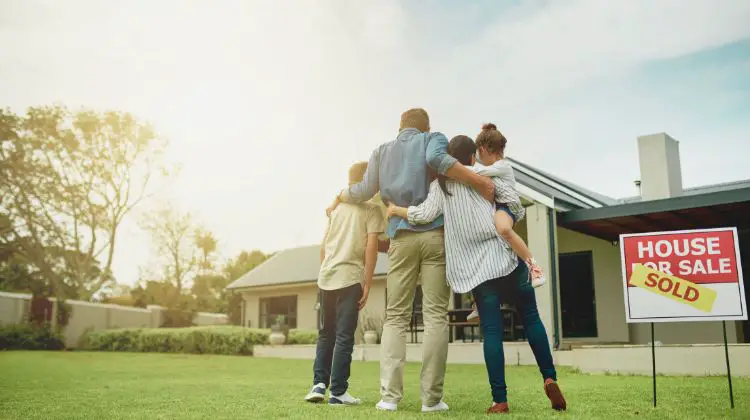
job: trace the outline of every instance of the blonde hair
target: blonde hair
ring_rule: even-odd
[[[354,164],[350,167],[348,176],[349,178],[349,185],[353,185],[358,183],[362,181],[366,172],[368,166],[368,162],[358,162]]]
[[[505,137],[497,128],[494,123],[487,123],[482,126],[481,132],[476,136],[476,144],[477,148],[482,148],[491,153],[496,153],[503,157],[507,141]]]
[[[430,130],[429,117],[426,111],[421,108],[413,108],[406,111],[401,114],[400,126],[399,131],[408,128],[414,128],[422,132],[427,132]]]

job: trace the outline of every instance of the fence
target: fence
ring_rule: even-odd
[[[81,335],[88,329],[98,330],[116,328],[132,328],[136,327],[153,328],[161,326],[164,308],[156,305],[150,305],[146,309],[129,307],[111,304],[104,304],[81,301],[67,300],[66,304],[70,306],[71,312],[69,320],[63,331],[67,348],[72,348],[77,345]],[[0,324],[12,324],[24,322],[28,315],[32,296],[28,294],[0,292]],[[228,318],[226,314],[208,313],[201,312],[196,314],[193,322],[198,325],[219,325],[228,324]],[[57,303],[53,302],[56,311]],[[55,315],[51,319],[56,320]]]

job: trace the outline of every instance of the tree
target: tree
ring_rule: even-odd
[[[152,244],[157,256],[157,264],[165,281],[173,285],[178,293],[182,293],[184,285],[189,276],[193,274],[198,266],[198,250],[195,244],[195,233],[198,229],[191,214],[180,212],[168,203],[155,211],[145,215],[141,222],[141,227],[151,235]]]
[[[201,259],[199,265],[199,270],[204,274],[213,268],[212,255],[217,250],[218,241],[211,232],[201,228],[196,230],[195,239],[195,244],[201,253]]]
[[[62,106],[30,107],[22,117],[7,110],[0,110],[0,212],[9,222],[0,233],[0,248],[11,252],[27,263],[32,275],[43,277],[55,296],[87,299],[114,281],[111,269],[119,227],[128,214],[146,198],[153,176],[160,173],[162,152],[166,143],[156,135],[150,126],[139,123],[131,114],[120,112],[71,111]]]
[[[225,289],[228,285],[241,277],[262,263],[271,256],[257,250],[249,252],[243,251],[235,258],[228,261],[224,268],[224,273],[228,283],[221,289],[223,299],[226,303],[226,309],[230,322],[235,325],[241,324],[242,314],[241,315],[242,304],[242,298],[241,294],[232,292]]]

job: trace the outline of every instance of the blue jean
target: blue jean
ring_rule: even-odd
[[[485,282],[478,286],[472,291],[480,317],[480,325],[484,338],[483,348],[485,361],[494,402],[500,403],[507,402],[507,389],[505,379],[505,369],[503,345],[504,327],[503,318],[499,307],[501,303],[509,303],[514,305],[521,316],[525,333],[543,378],[556,380],[556,372],[546,331],[539,315],[535,297],[535,292],[528,280],[528,269],[525,263],[519,260],[519,265],[510,275]]]
[[[362,294],[362,287],[359,283],[345,288],[336,290],[320,290],[319,334],[317,339],[316,354],[313,369],[314,379],[312,384],[322,383],[330,387],[331,394],[338,396],[347,392],[354,341],[354,335],[358,321],[358,302]]]

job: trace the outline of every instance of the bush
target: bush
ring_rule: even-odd
[[[65,348],[64,341],[62,335],[52,330],[49,325],[38,326],[29,324],[12,324],[10,325],[0,325],[0,350],[61,350]]]
[[[174,328],[112,329],[86,332],[81,339],[79,347],[84,350],[97,351],[158,352],[171,353],[217,354],[232,355],[252,355],[253,346],[267,344],[270,331],[232,326],[200,326],[202,327]],[[314,344],[317,336],[316,332],[294,330],[289,333],[288,344]]]
[[[162,323],[159,327],[176,328],[185,327],[189,327],[194,326],[193,321],[196,315],[196,312],[187,310],[175,309],[168,309],[163,311],[163,318]]]
[[[290,330],[287,339],[286,344],[292,345],[295,344],[316,344],[318,335],[318,331],[294,330]]]

